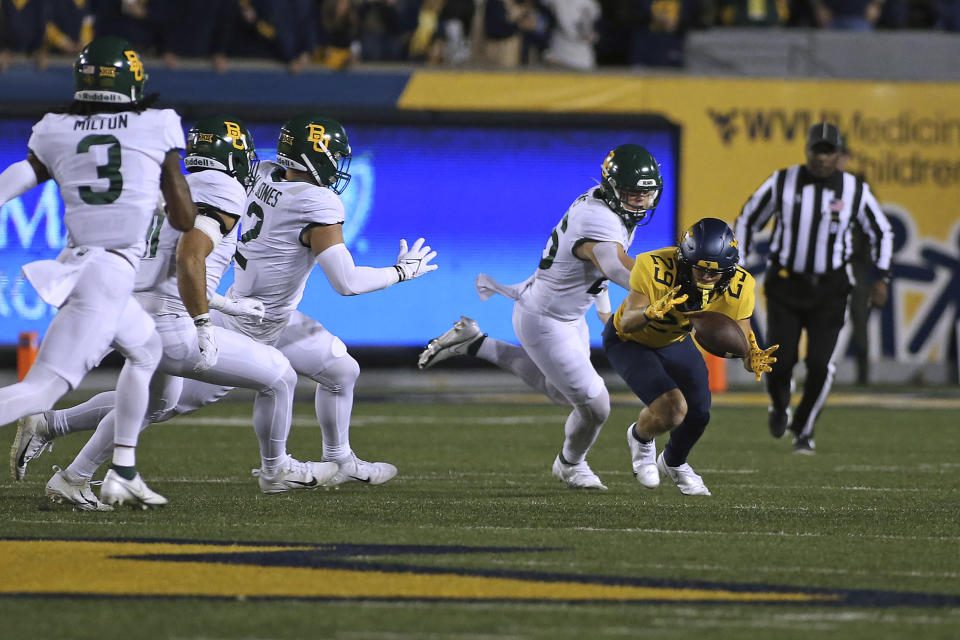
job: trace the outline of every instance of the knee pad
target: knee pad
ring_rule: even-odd
[[[147,341],[140,345],[135,347],[127,347],[124,354],[131,365],[140,368],[155,370],[158,366],[162,357],[163,351],[162,342],[158,333],[153,331]]]
[[[319,386],[332,393],[338,393],[347,388],[352,388],[359,376],[360,371],[359,364],[344,349],[343,356],[338,358],[335,362],[322,371],[311,377]]]
[[[575,407],[582,412],[584,418],[595,424],[601,424],[605,422],[609,416],[610,412],[610,401],[609,394],[601,380],[599,391],[597,394],[583,402],[575,404]]]

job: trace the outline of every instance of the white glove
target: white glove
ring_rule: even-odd
[[[241,298],[233,299],[227,298],[219,294],[214,294],[209,301],[209,308],[215,309],[232,316],[245,317],[259,322],[263,320],[265,311],[263,302],[253,298]]]
[[[400,281],[406,281],[420,276],[426,273],[437,269],[438,265],[428,263],[438,254],[428,246],[423,246],[425,240],[421,236],[409,250],[405,239],[400,239],[400,249],[395,267],[398,272]]]
[[[214,366],[218,359],[218,348],[210,319],[209,314],[202,314],[193,318],[196,328],[200,357],[193,369],[194,372],[202,372]]]

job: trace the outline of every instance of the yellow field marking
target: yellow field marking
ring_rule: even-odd
[[[238,597],[388,598],[411,599],[481,599],[591,601],[598,600],[625,601],[802,602],[827,602],[841,600],[842,595],[824,594],[673,588],[544,581],[467,575],[243,565],[214,563],[209,556],[246,552],[311,551],[317,547],[267,547],[125,542],[0,540],[0,574],[6,577],[0,584],[0,595],[13,593]],[[205,554],[203,561],[191,562],[128,558],[145,554]]]

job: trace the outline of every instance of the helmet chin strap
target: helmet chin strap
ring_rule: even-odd
[[[305,154],[301,153],[301,157],[303,160],[304,164],[309,170],[311,174],[314,178],[316,182],[320,186],[325,186],[318,173],[314,167]]]

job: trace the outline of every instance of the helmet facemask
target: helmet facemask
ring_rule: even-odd
[[[617,214],[624,218],[629,224],[642,226],[650,222],[652,212],[660,198],[661,192],[655,180],[649,180],[650,185],[639,188],[621,189],[617,188],[615,179],[609,179],[605,178],[603,184],[604,190],[610,194],[607,200]]]

